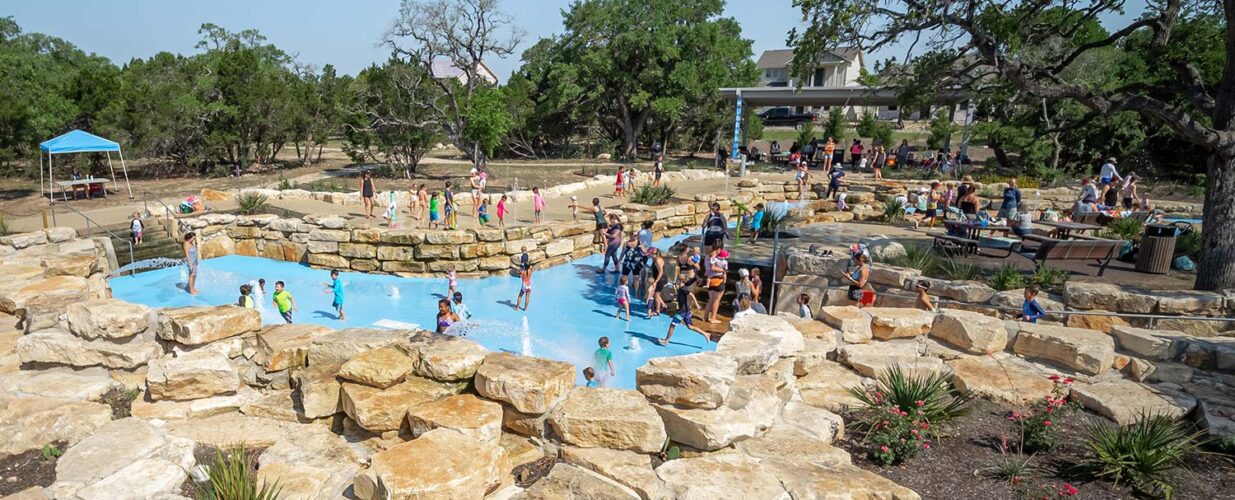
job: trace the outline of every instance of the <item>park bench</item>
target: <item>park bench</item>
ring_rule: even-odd
[[[961,254],[965,254],[975,252],[978,244],[977,240],[937,232],[929,234],[933,239],[932,247],[950,256],[957,251]]]
[[[1062,240],[1043,238],[1031,259],[1038,267],[1049,261],[1070,260],[1091,260],[1099,263],[1099,270],[1097,276],[1101,277],[1110,261],[1116,256],[1119,249],[1124,242],[1120,240],[1099,239],[1091,240]]]

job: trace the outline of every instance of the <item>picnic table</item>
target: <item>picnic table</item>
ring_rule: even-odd
[[[1063,221],[1038,221],[1034,223],[1056,228],[1057,232],[1057,239],[1064,240],[1069,239],[1074,231],[1080,233],[1102,229],[1102,226],[1093,224]]]
[[[1008,225],[982,224],[978,222],[946,220],[943,222],[951,234],[940,234],[934,235],[936,246],[945,247],[959,247],[964,253],[979,254],[979,248],[993,248],[1007,250],[1004,255],[995,255],[981,254],[993,257],[1004,258],[1009,256],[1020,247],[1020,242],[1012,238],[989,236],[982,236],[982,231],[1000,232],[1009,233],[1011,229]],[[952,234],[962,234],[956,237]]]
[[[76,200],[78,191],[84,191],[87,198],[91,198],[94,191],[101,192],[103,197],[106,197],[106,183],[112,182],[109,179],[101,178],[95,179],[84,179],[61,181],[56,182],[62,189],[62,194],[65,200],[68,201],[67,192],[71,189],[74,193],[74,197]]]

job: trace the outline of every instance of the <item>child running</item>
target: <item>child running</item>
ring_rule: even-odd
[[[610,379],[616,375],[616,371],[615,366],[612,360],[613,355],[609,348],[610,343],[608,337],[601,337],[598,342],[599,348],[594,352],[592,368],[600,373],[596,373],[596,379],[599,387],[605,387]]]
[[[252,291],[252,287],[247,284],[239,286],[240,296],[238,299],[237,305],[244,308],[253,309],[255,306],[253,299],[251,296]]]
[[[625,320],[630,321],[630,292],[628,286],[628,276],[622,275],[619,281],[619,285],[616,290],[615,294],[617,302],[618,312],[614,315],[620,320],[624,310],[627,319]]]
[[[497,204],[496,211],[497,218],[499,219],[499,227],[505,228],[504,220],[508,212],[507,205],[507,195],[503,194],[500,198]]]
[[[530,303],[530,296],[532,292],[531,279],[532,271],[530,266],[523,266],[521,270],[521,284],[520,291],[516,300],[514,307],[516,310],[520,309],[520,304],[522,301],[522,310],[526,311]]]
[[[282,281],[276,281],[275,286],[275,290],[272,296],[272,300],[278,311],[287,324],[293,323],[293,311],[298,312],[298,307],[291,293],[285,289],[285,283]]]
[[[1037,323],[1038,319],[1047,315],[1036,299],[1040,291],[1038,285],[1028,285],[1024,291],[1024,300],[1020,320],[1026,322]]]
[[[693,276],[693,273],[687,272],[679,284],[677,296],[678,309],[672,319],[669,327],[666,336],[658,341],[662,346],[668,345],[674,333],[676,326],[680,324],[702,335],[710,342],[712,338],[710,334],[693,325],[693,315],[691,307],[691,302],[697,278]]]
[[[543,222],[542,214],[545,207],[545,200],[538,187],[533,187],[534,218],[534,222],[538,224]]]
[[[332,306],[337,312],[337,319],[340,321],[345,321],[345,316],[343,308],[343,285],[340,279],[338,270],[332,270],[330,273],[331,282],[322,284],[326,288],[323,293],[331,293],[333,296]]]

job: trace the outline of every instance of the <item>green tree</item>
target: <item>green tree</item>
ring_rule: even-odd
[[[932,117],[929,123],[929,134],[927,140],[927,147],[933,149],[942,149],[950,140],[953,135],[960,129],[950,117],[947,109],[939,109]]]
[[[823,131],[823,136],[825,140],[830,137],[839,144],[845,129],[845,117],[843,109],[839,106],[834,106],[829,109],[827,122]]]
[[[934,81],[937,89],[964,89],[980,95],[991,82],[1006,85],[1030,98],[1079,106],[1088,118],[1129,111],[1163,126],[1174,140],[1205,155],[1206,173],[1203,243],[1195,287],[1204,290],[1235,289],[1235,231],[1235,212],[1227,201],[1235,198],[1235,61],[1228,52],[1235,44],[1235,32],[1229,25],[1235,18],[1235,3],[1185,4],[1178,0],[1147,3],[1124,24],[1105,34],[1092,29],[1094,19],[1124,14],[1124,3],[1091,0],[1062,4],[1048,0],[1024,0],[1008,3],[920,3],[908,0],[869,2],[857,0],[796,0],[808,25],[788,37],[795,50],[794,73],[804,75],[809,71],[807,61],[836,46],[860,46],[872,51],[904,41],[922,39],[921,54],[905,62],[907,74]],[[1112,50],[1122,55],[1144,52],[1157,74],[1170,74],[1168,83],[1153,79],[1122,82],[1120,73],[1068,78],[1068,70]],[[1215,18],[1209,36],[1196,39],[1211,48],[1194,51],[1195,46],[1175,43],[1176,27],[1187,41],[1189,29],[1202,32],[1207,18]]]
[[[438,138],[437,115],[423,105],[423,96],[434,91],[421,65],[408,64],[396,59],[392,59],[383,66],[374,65],[360,72],[352,84],[353,98],[347,105],[347,118],[344,149],[357,163],[371,160],[385,163],[409,173],[414,172],[420,161]],[[406,87],[407,82],[418,82],[419,88]]]
[[[464,138],[471,143],[475,144],[486,157],[492,156],[495,150],[502,142],[513,125],[513,121],[507,108],[503,92],[496,88],[483,88],[474,94],[471,101],[465,109],[465,118],[467,125],[464,131]]]

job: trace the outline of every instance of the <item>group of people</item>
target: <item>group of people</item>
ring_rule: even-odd
[[[1077,214],[1093,213],[1114,210],[1149,210],[1149,198],[1141,195],[1138,191],[1139,177],[1134,174],[1124,177],[1118,172],[1116,159],[1112,157],[1107,159],[1101,167],[1098,176],[1088,176],[1081,179],[1081,193],[1073,207],[1072,213]]]

